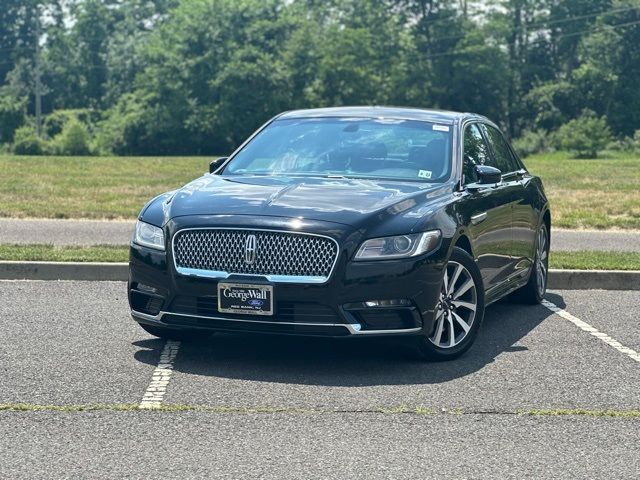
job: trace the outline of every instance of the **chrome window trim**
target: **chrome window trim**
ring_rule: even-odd
[[[173,235],[171,241],[171,253],[174,267],[177,273],[186,276],[224,280],[232,276],[253,278],[260,277],[274,283],[293,283],[324,284],[328,282],[332,276],[340,254],[340,245],[334,238],[325,235],[305,232],[301,231],[255,228],[239,227],[190,227],[177,230]],[[266,232],[303,235],[324,238],[333,242],[336,247],[336,254],[329,273],[326,278],[319,276],[268,275],[239,273],[178,267],[176,262],[175,251],[175,239],[178,234],[182,232],[195,230],[216,230],[245,231]]]
[[[239,319],[234,319],[215,316],[211,317],[207,316],[160,311],[157,315],[151,315],[131,310],[132,316],[156,323],[162,326],[167,326],[161,319],[166,315],[172,315],[185,317],[196,318],[244,323],[254,323],[272,325],[286,325],[301,326],[324,327],[341,327],[347,329],[351,335],[369,335],[382,334],[386,335],[416,333],[421,331],[422,327],[414,327],[406,329],[368,330],[364,331],[360,329],[360,324],[355,324],[332,323],[333,324],[321,323],[291,322],[283,322],[263,320]],[[204,327],[190,326],[187,328],[202,328]]]

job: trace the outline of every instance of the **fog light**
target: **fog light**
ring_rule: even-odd
[[[141,291],[152,293],[157,293],[157,289],[155,288],[144,284],[138,283],[137,285],[137,289]]]
[[[364,304],[367,307],[378,307],[399,306],[411,306],[411,301],[407,299],[392,299],[390,300],[373,300],[365,301]]]

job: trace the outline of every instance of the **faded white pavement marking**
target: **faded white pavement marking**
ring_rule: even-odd
[[[605,333],[601,332],[587,323],[576,317],[549,301],[543,299],[542,304],[547,308],[558,315],[572,323],[582,330],[589,333],[615,349],[640,363],[640,354],[631,348],[625,346]]]
[[[180,345],[179,341],[168,340],[165,345],[161,353],[159,362],[153,373],[151,382],[145,392],[142,400],[139,406],[140,409],[150,409],[159,408],[161,405],[174,368],[174,361],[179,350]]]
[[[174,368],[174,362],[179,350],[180,342],[176,341],[168,340],[165,344],[160,356],[160,360],[153,373],[151,382],[145,392],[142,400],[138,407],[141,409],[149,409],[160,408]],[[631,348],[625,346],[605,333],[601,332],[592,326],[564,310],[548,300],[543,300],[542,305],[561,317],[569,321],[582,330],[589,333],[620,352],[626,355],[635,361],[640,362],[640,354]]]

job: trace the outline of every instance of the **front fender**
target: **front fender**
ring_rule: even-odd
[[[169,219],[169,205],[176,191],[171,191],[159,195],[154,198],[145,205],[141,211],[138,218],[140,220],[155,226],[162,227],[166,224]]]

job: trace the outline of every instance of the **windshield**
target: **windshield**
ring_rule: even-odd
[[[412,120],[357,118],[305,118],[276,120],[259,133],[231,160],[222,173],[228,175],[343,176],[345,177],[397,179],[430,182],[443,182],[449,177],[451,166],[451,126]]]

